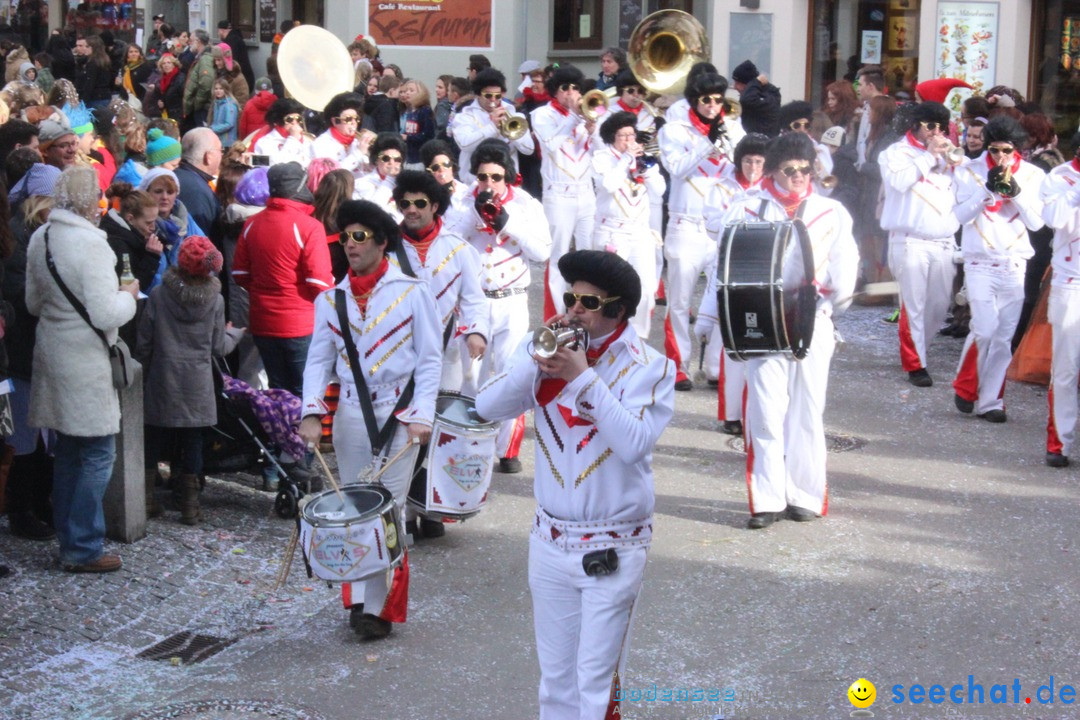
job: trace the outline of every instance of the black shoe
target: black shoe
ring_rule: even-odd
[[[771,525],[781,518],[781,513],[777,512],[763,512],[752,514],[747,523],[747,529],[762,529]]]
[[[445,524],[439,520],[433,520],[422,516],[419,521],[419,526],[420,534],[425,538],[438,538],[445,535]]]
[[[734,420],[732,421],[724,421],[722,428],[723,433],[735,436],[742,436],[744,431],[742,421],[738,420]]]
[[[1005,410],[995,409],[978,415],[978,417],[993,423],[1005,423],[1007,419]]]
[[[667,301],[666,297],[660,297],[655,300],[655,306],[659,307],[667,305]]]
[[[1066,467],[1070,464],[1068,458],[1060,453],[1052,452],[1047,452],[1045,460],[1046,464],[1051,467],[1060,468]]]
[[[675,391],[691,391],[693,388],[693,384],[690,379],[686,378],[687,379],[680,380],[675,383]]]
[[[933,385],[933,381],[927,370],[924,367],[908,373],[909,377],[909,382],[916,387],[929,387]]]
[[[499,463],[499,472],[505,474],[517,474],[522,472],[522,465],[519,459],[515,457],[516,458],[500,458]]]
[[[718,388],[719,384],[719,380],[717,379],[707,379],[707,385],[712,388]]]
[[[817,519],[819,516],[811,510],[797,506],[789,505],[786,510],[786,514],[789,519],[798,522],[808,522]]]
[[[962,339],[966,337],[969,333],[970,329],[968,325],[959,324],[961,325],[954,325],[952,329],[951,335],[955,338]]]
[[[4,578],[11,574],[11,570],[8,566],[4,565],[0,565],[0,578]]]
[[[47,523],[43,522],[29,512],[18,512],[9,516],[11,534],[17,537],[35,541],[50,541],[56,537],[56,533]]]
[[[954,404],[959,411],[966,414],[972,413],[974,409],[974,401],[966,400],[957,394],[954,397]]]
[[[390,635],[392,631],[392,623],[377,616],[363,612],[363,606],[352,606],[350,613],[350,625],[354,631],[361,639],[370,640],[381,639]]]

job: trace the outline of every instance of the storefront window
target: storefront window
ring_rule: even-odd
[[[65,2],[66,26],[75,28],[77,35],[98,34],[106,30],[111,31],[115,39],[131,43],[134,39],[135,2],[125,0],[119,0],[115,2]]]
[[[1048,0],[1043,7],[1037,7],[1033,25],[1043,37],[1037,38],[1032,49],[1033,95],[1030,99],[1040,105],[1047,116],[1051,118],[1058,136],[1064,140],[1070,138],[1080,123],[1080,0]]]
[[[864,65],[883,65],[889,93],[906,92],[913,98],[919,68],[918,57],[919,15],[921,0],[811,0],[812,31],[809,100],[818,107],[823,101],[824,90],[830,83],[843,79],[854,80],[856,72]]]

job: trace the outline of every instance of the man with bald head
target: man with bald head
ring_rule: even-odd
[[[196,128],[187,132],[183,137],[181,143],[182,153],[180,166],[174,172],[180,184],[179,198],[200,228],[211,228],[220,211],[220,205],[210,184],[219,172],[223,151],[221,142],[216,133],[208,128]]]

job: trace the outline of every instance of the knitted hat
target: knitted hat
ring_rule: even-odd
[[[167,135],[161,130],[157,128],[148,130],[147,137],[146,159],[148,167],[154,167],[181,158],[181,143]]]
[[[246,172],[236,186],[235,197],[239,203],[251,206],[265,206],[270,196],[267,167],[258,167]]]
[[[233,68],[233,56],[231,48],[227,43],[219,43],[216,47],[220,52],[225,64],[226,70],[231,72]]]
[[[39,130],[39,142],[43,149],[48,147],[51,143],[65,136],[73,134],[72,129],[67,125],[65,117],[63,122],[59,122],[51,118],[47,118],[40,123]]]
[[[839,126],[834,126],[825,131],[822,135],[821,140],[822,144],[836,148],[842,147],[845,139],[845,129]]]
[[[750,60],[746,60],[734,69],[731,76],[733,81],[746,84],[750,82],[759,76],[759,71],[755,64]]]
[[[177,260],[178,267],[186,274],[197,277],[205,277],[221,271],[223,259],[221,254],[207,237],[193,235],[185,238],[180,247]]]
[[[62,110],[68,121],[71,127],[71,131],[81,137],[94,130],[93,121],[94,120],[92,112],[86,108],[85,104],[81,102],[77,106],[73,107],[66,104]]]
[[[971,88],[972,86],[964,81],[952,78],[940,78],[931,80],[924,81],[916,85],[916,91],[923,100],[938,103],[944,103],[947,95],[953,89],[958,87]]]
[[[264,91],[272,91],[272,84],[271,80],[267,77],[258,77],[255,82],[255,92]]]
[[[142,178],[139,182],[138,189],[142,191],[148,191],[152,183],[159,178],[163,176],[170,177],[175,184],[178,191],[179,185],[178,179],[173,171],[165,169],[160,167],[156,167],[149,170]]]

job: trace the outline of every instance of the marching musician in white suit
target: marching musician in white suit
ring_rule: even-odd
[[[556,305],[565,289],[565,284],[555,266],[559,258],[569,250],[573,239],[577,249],[585,249],[592,243],[596,210],[596,197],[594,192],[591,154],[595,144],[596,123],[585,119],[579,113],[581,95],[580,86],[584,79],[579,69],[566,64],[556,70],[544,83],[552,99],[548,104],[537,108],[531,114],[531,124],[541,148],[541,174],[543,185],[543,207],[550,229],[552,244],[547,274],[548,301]]]
[[[1080,133],[1075,133],[1070,142],[1073,159],[1053,169],[1042,184],[1040,196],[1044,204],[1043,219],[1054,231],[1051,286],[1047,316],[1052,326],[1052,359],[1046,463],[1053,467],[1066,467],[1075,438],[1077,419],[1077,388],[1080,375],[1080,157],[1076,154],[1080,146]]]
[[[541,720],[603,719],[611,704],[613,671],[622,667],[628,652],[634,606],[639,591],[652,534],[654,499],[652,451],[673,413],[673,364],[639,338],[626,322],[638,306],[642,288],[633,267],[612,252],[580,251],[563,255],[557,266],[570,288],[565,297],[566,315],[554,319],[582,325],[591,336],[589,351],[563,346],[547,360],[532,354],[532,338],[522,339],[505,371],[485,383],[476,400],[478,413],[488,419],[511,418],[532,409],[536,436],[535,519],[530,523],[529,580],[541,677],[539,695]]]
[[[694,334],[705,346],[706,376],[718,380],[718,418],[722,423],[723,432],[733,435],[743,435],[743,398],[745,386],[745,375],[742,361],[733,359],[723,352],[723,341],[719,331],[717,262],[713,262],[706,271],[706,286],[694,327]],[[744,136],[735,147],[734,160],[730,173],[721,178],[714,186],[707,201],[706,230],[711,238],[719,244],[722,240],[727,216],[734,203],[747,197],[755,197],[760,191],[764,173],[765,154],[769,139],[756,132]]]
[[[339,210],[337,220],[351,270],[338,286],[321,294],[315,302],[315,324],[304,373],[301,436],[310,446],[321,438],[321,418],[327,411],[322,399],[332,374],[340,378],[340,400],[334,420],[334,447],[342,483],[355,483],[361,472],[373,462],[373,443],[361,403],[368,402],[380,431],[391,421],[397,424],[382,450],[383,457],[394,457],[408,442],[425,443],[430,439],[442,365],[442,341],[435,301],[424,281],[406,276],[385,256],[401,242],[398,226],[381,208],[367,201],[346,201]],[[405,564],[384,576],[342,585],[343,605],[350,610],[350,625],[361,638],[381,638],[390,634],[393,622],[405,622],[409,573]],[[379,478],[402,508],[405,504],[417,451],[411,451]],[[358,368],[349,362],[343,332],[349,332],[357,350]],[[369,397],[359,397],[354,371],[362,376]],[[338,312],[343,301],[349,325],[344,327]],[[408,391],[410,380],[415,381],[410,399]]]
[[[623,70],[616,76],[615,83],[617,99],[608,112],[626,111],[634,114],[636,118],[636,128],[639,132],[639,139],[643,133],[655,140],[663,120],[662,115],[645,100],[647,92],[630,70]],[[650,188],[649,193],[650,209],[649,220],[650,228],[662,237],[663,232],[663,194],[666,189],[666,180],[658,195]],[[657,272],[656,279],[659,283],[659,272],[662,268],[662,249],[657,250]]]
[[[487,139],[503,138],[500,125],[505,118],[517,114],[512,103],[505,99],[506,81],[503,73],[493,67],[478,72],[472,82],[472,88],[476,98],[453,116],[450,126],[450,133],[460,149],[459,161],[461,178],[468,183],[475,179],[471,171],[471,156],[480,143]],[[519,154],[531,155],[536,151],[532,132],[526,132],[520,137],[507,143],[516,166]]]
[[[933,382],[928,370],[927,346],[943,323],[951,302],[955,268],[953,257],[956,247],[954,236],[959,226],[955,213],[954,171],[945,154],[951,145],[946,137],[950,114],[945,105],[925,101],[915,108],[911,126],[904,137],[884,150],[879,159],[883,181],[884,201],[880,225],[889,232],[889,266],[900,287],[901,306],[898,327],[901,363],[912,385],[929,388]]]
[[[377,135],[370,148],[374,164],[372,170],[356,180],[352,199],[369,200],[391,215],[399,223],[402,218],[393,197],[393,191],[397,176],[403,168],[406,148],[404,141],[398,133],[384,132]]]
[[[698,276],[716,259],[716,243],[706,234],[704,217],[705,201],[716,182],[723,176],[730,161],[720,143],[725,133],[722,110],[727,81],[721,76],[706,72],[689,79],[685,92],[689,105],[685,113],[667,112],[667,121],[659,133],[661,159],[670,176],[669,217],[664,245],[668,266],[666,290],[668,309],[665,325],[665,351],[677,366],[676,390],[691,390],[692,383],[687,373],[691,348],[689,329],[690,302]]]
[[[489,301],[490,313],[488,344],[478,373],[470,373],[480,386],[491,374],[503,372],[519,342],[529,333],[530,325],[527,292],[531,277],[529,263],[547,263],[551,249],[551,240],[541,204],[519,187],[514,187],[510,181],[516,177],[516,169],[505,141],[487,140],[478,146],[472,157],[472,173],[477,179],[471,192],[473,207],[470,220],[456,228],[480,255],[480,284]],[[501,472],[514,473],[522,471],[518,456],[524,432],[524,418],[502,421],[496,443]]]
[[[954,403],[960,412],[976,414],[989,422],[1002,423],[1006,421],[1003,397],[1007,369],[1012,356],[1011,343],[1023,305],[1026,265],[1033,252],[1027,231],[1043,227],[1042,204],[1039,194],[1046,173],[1020,158],[1020,149],[1027,136],[1017,121],[1007,116],[992,118],[982,131],[987,153],[957,170],[956,215],[962,226],[962,250],[968,301],[971,309],[970,332],[965,343],[954,384]]]
[[[731,222],[781,222],[800,217],[807,227],[813,252],[814,282],[818,296],[813,334],[808,353],[799,361],[781,354],[755,357],[745,363],[747,389],[745,428],[751,530],[767,527],[785,515],[795,521],[811,521],[827,512],[826,452],[823,420],[829,369],[835,344],[832,315],[850,305],[858,270],[858,250],[852,235],[852,218],[839,202],[820,196],[812,188],[816,152],[813,141],[804,133],[795,132],[782,135],[768,147],[761,193],[735,203],[729,216]]]
[[[297,162],[306,169],[312,158],[312,143],[304,134],[303,115],[304,107],[298,102],[292,99],[282,98],[274,102],[267,110],[265,117],[268,128],[265,132],[257,132],[251,147],[252,154],[266,156],[270,166],[291,161]]]
[[[373,135],[359,130],[363,111],[364,100],[358,93],[348,92],[335,95],[324,108],[323,115],[330,127],[313,141],[312,158],[329,158],[335,160],[341,168],[349,170],[357,180],[370,168],[368,151]]]
[[[593,153],[593,170],[596,176],[597,210],[593,248],[616,253],[634,267],[644,288],[655,288],[657,284],[656,249],[658,239],[651,227],[651,196],[663,197],[665,182],[655,157],[645,157],[643,147],[637,140],[637,117],[629,112],[619,111],[607,115],[599,130],[604,146]],[[648,339],[651,314],[655,301],[653,292],[644,292],[631,324],[643,339]]]

